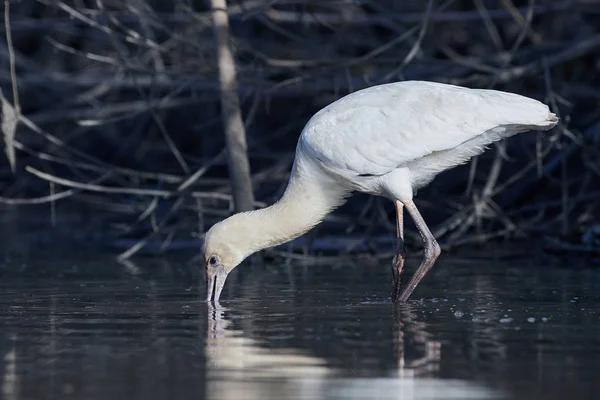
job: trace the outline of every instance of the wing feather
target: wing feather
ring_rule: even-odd
[[[456,86],[429,82],[407,81],[368,88],[351,94],[329,105],[314,115],[304,128],[300,140],[302,148],[329,169],[360,175],[383,175],[409,162],[435,152],[451,149],[492,129],[503,126],[525,126],[531,129],[553,126],[552,115],[547,106],[538,101],[515,94],[491,90],[469,89]]]

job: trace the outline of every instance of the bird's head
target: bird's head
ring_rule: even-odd
[[[240,229],[239,213],[213,225],[205,235],[204,246],[204,259],[206,264],[207,294],[206,301],[217,303],[229,272],[239,265],[249,254],[246,236],[243,229]]]

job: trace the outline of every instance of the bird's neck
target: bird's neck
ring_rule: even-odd
[[[249,255],[257,251],[279,245],[301,236],[323,220],[327,214],[342,204],[349,193],[349,189],[344,187],[328,176],[317,166],[298,151],[288,185],[281,199],[269,207],[236,215],[231,218],[239,218],[241,223],[235,228],[246,237],[238,242],[246,246],[245,253]]]

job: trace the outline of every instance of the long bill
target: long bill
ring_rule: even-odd
[[[228,274],[225,269],[222,265],[218,265],[214,266],[207,266],[206,272],[207,280],[207,290],[206,301],[215,304],[219,303],[218,302]]]

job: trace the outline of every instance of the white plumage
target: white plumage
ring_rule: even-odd
[[[515,94],[492,90],[472,89],[432,82],[409,81],[376,86],[355,92],[327,106],[313,116],[302,131],[296,151],[296,157],[288,186],[282,198],[273,205],[261,210],[237,214],[213,226],[206,235],[204,251],[207,264],[208,300],[218,300],[226,275],[245,258],[256,251],[288,241],[304,233],[320,222],[332,209],[340,205],[353,190],[387,197],[396,203],[398,226],[398,253],[394,260],[394,284],[393,299],[406,300],[439,255],[439,247],[412,200],[414,191],[430,182],[438,173],[465,162],[482,151],[491,143],[528,130],[548,130],[558,122],[557,117],[541,102]],[[404,291],[400,294],[400,280],[405,258],[403,239],[403,210],[405,206],[424,239],[425,255],[423,262]]]
[[[331,104],[320,111],[308,122],[301,135],[299,145],[311,158],[319,161],[323,168],[347,180],[360,191],[383,195],[390,195],[396,199],[412,195],[410,188],[415,189],[427,184],[437,173],[462,163],[483,151],[486,145],[517,133],[533,129],[546,129],[556,124],[556,118],[545,105],[535,100],[511,93],[489,90],[477,90],[432,82],[408,81],[372,87],[351,94]],[[389,193],[385,185],[389,179],[400,179],[397,172],[400,168],[408,170],[401,175],[408,179],[404,193]],[[388,182],[397,187],[399,182]]]

